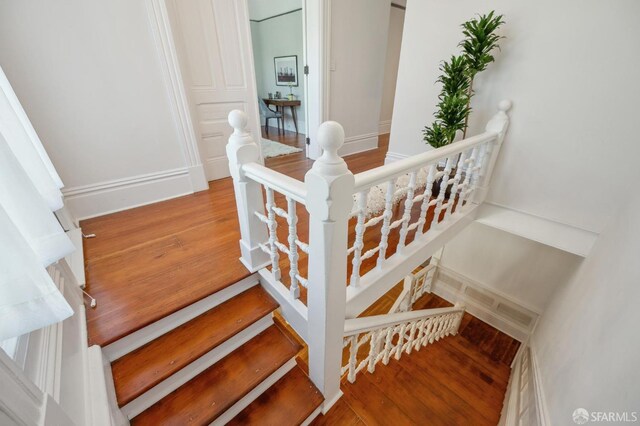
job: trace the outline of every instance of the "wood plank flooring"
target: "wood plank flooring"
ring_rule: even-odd
[[[232,180],[227,178],[211,182],[209,190],[162,202],[83,221],[81,225],[85,234],[94,233],[97,237],[84,240],[87,289],[99,302],[96,308],[87,310],[89,343],[104,346],[232,284],[250,275],[239,259],[239,234]],[[267,166],[301,180],[312,164],[301,152],[268,159]],[[388,144],[388,135],[380,137],[380,145],[378,149],[346,157],[349,167],[355,173],[382,165]],[[280,140],[284,143],[303,145],[305,136],[286,131]],[[304,206],[299,206],[300,226],[305,238],[308,219]],[[270,138],[275,139],[276,132],[271,132]],[[306,274],[306,260],[300,259],[305,264],[303,269]],[[286,227],[281,226],[280,232],[285,232]]]
[[[107,344],[233,283],[249,275],[239,261],[239,234],[234,204],[232,183],[229,178],[211,182],[209,190],[180,198],[84,221],[82,225],[85,233],[95,233],[98,237],[84,241],[88,290],[99,299],[97,309],[87,309],[90,344]],[[372,424],[497,424],[509,372],[509,365],[518,347],[517,342],[469,315],[465,315],[458,335],[441,341],[403,358],[400,362],[391,362],[388,369],[378,367],[375,374],[360,374],[355,384],[343,383],[345,395],[326,416],[318,418],[314,424],[349,425]],[[301,180],[312,164],[301,152],[267,160],[267,166]],[[378,149],[344,158],[351,170],[357,173],[383,164],[388,144],[388,135],[382,135]],[[385,314],[395,299],[394,289],[362,315]],[[269,138],[296,146],[304,145],[304,136],[287,132],[277,140],[277,132],[270,132]],[[424,307],[450,306],[446,301],[430,295],[420,300]],[[258,403],[247,415],[261,412]],[[283,384],[279,392],[288,392],[290,384]],[[303,219],[306,213],[302,207],[300,215]],[[166,411],[157,407],[158,413]]]
[[[386,366],[379,364],[373,374],[360,372],[354,385],[343,379],[342,383],[343,397],[326,415],[318,417],[312,424],[316,426],[328,425],[494,425],[498,423],[510,373],[510,365],[519,347],[518,342],[468,314],[464,315],[458,335],[445,338],[409,355],[403,354],[400,361],[393,360]],[[432,294],[427,294],[416,302],[413,309],[426,309],[451,306],[448,302]],[[379,315],[387,312],[398,290],[393,290],[366,311],[363,315]]]

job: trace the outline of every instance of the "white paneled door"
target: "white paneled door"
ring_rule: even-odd
[[[168,7],[185,86],[189,95],[191,112],[198,136],[200,153],[208,181],[230,176],[225,151],[226,144],[232,130],[226,121],[230,111],[236,109],[246,112],[249,120],[248,127],[256,140],[260,140],[259,122],[253,60],[250,42],[250,33],[248,12],[246,0],[169,0]]]

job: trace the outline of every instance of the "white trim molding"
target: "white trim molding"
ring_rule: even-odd
[[[390,133],[391,129],[391,124],[392,120],[390,119],[388,120],[383,120],[379,122],[379,129],[378,133],[381,135],[382,134],[386,134]]]
[[[389,151],[386,154],[384,164],[386,165],[405,158],[408,158],[409,156],[404,154],[396,153]]]
[[[188,96],[185,88],[179,60],[176,49],[165,0],[146,0],[149,13],[149,18],[157,49],[163,67],[163,73],[174,115],[180,134],[180,141],[187,163],[193,191],[196,192],[208,189],[208,185],[199,150],[199,142],[193,123]]]
[[[65,200],[79,220],[86,219],[153,203],[193,193],[189,170],[185,168],[180,168],[119,179],[88,185],[63,189]]]
[[[340,148],[338,152],[340,156],[346,156],[350,155],[375,149],[378,147],[378,141],[379,137],[378,133],[367,133],[369,134],[364,134],[345,138],[344,145]]]
[[[476,221],[485,225],[516,235],[583,257],[587,256],[598,237],[596,233],[559,222],[537,216],[494,203],[486,202],[480,208]]]
[[[521,342],[526,342],[533,330],[540,315],[538,311],[494,290],[490,289],[475,281],[446,267],[438,266],[433,286],[432,292],[452,303],[463,303],[467,312]]]
[[[513,362],[508,388],[506,393],[499,425],[504,426],[547,426],[551,425],[547,409],[535,352],[527,343],[523,343],[518,352]]]

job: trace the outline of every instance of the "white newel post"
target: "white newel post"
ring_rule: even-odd
[[[346,293],[348,217],[353,204],[354,179],[345,162],[336,152],[344,144],[344,131],[341,125],[335,122],[324,122],[318,130],[318,143],[324,151],[304,178],[308,195],[306,207],[310,215],[309,228],[308,313],[309,358],[310,378],[325,397],[325,411],[342,395],[340,388],[340,376],[346,304]]]
[[[481,174],[478,186],[473,196],[473,201],[478,204],[482,203],[486,198],[489,188],[491,178],[503,140],[509,124],[509,119],[507,112],[512,108],[512,102],[509,100],[502,100],[498,106],[499,111],[491,119],[487,124],[486,129],[488,131],[498,132],[498,136],[494,142],[488,145],[489,149],[485,154],[483,161],[487,162],[481,170]]]
[[[270,264],[270,258],[260,249],[259,244],[268,241],[267,228],[254,213],[258,212],[264,215],[264,203],[262,189],[260,184],[244,176],[242,165],[254,162],[260,162],[260,149],[246,129],[247,123],[247,117],[244,112],[237,110],[232,110],[227,119],[234,130],[226,147],[227,156],[229,160],[229,168],[233,181],[241,236],[240,243],[241,255],[240,259],[250,272],[254,272]]]

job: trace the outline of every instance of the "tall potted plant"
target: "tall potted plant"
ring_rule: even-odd
[[[475,76],[495,60],[493,53],[495,49],[499,49],[499,42],[502,37],[496,32],[504,22],[503,15],[496,15],[494,10],[485,15],[481,15],[462,24],[464,39],[459,43],[462,53],[456,56],[452,56],[449,61],[444,61],[440,67],[442,73],[436,82],[442,84],[442,88],[438,98],[437,110],[435,114],[435,121],[423,131],[424,141],[435,148],[448,145],[453,142],[460,131],[465,137],[468,126],[468,120],[471,110],[470,102],[474,94],[473,83]]]

